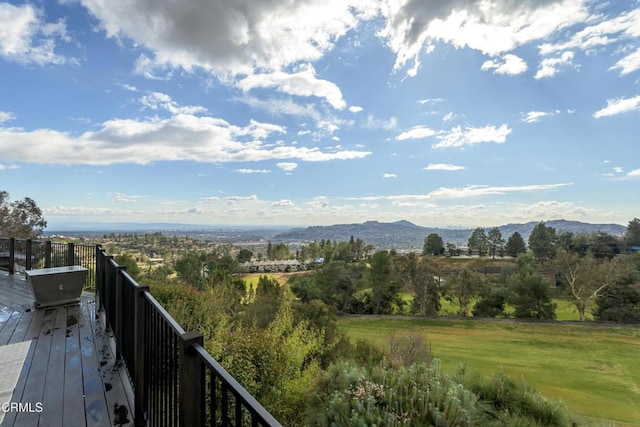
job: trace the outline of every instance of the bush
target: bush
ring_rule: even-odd
[[[310,402],[307,411],[307,421],[310,426],[469,426],[474,424],[479,415],[475,395],[441,372],[439,360],[435,359],[431,365],[417,364],[396,369],[384,364],[371,368],[366,368],[344,362],[332,366],[319,383],[318,392]]]
[[[462,371],[455,377],[478,397],[480,405],[484,408],[486,420],[482,425],[511,427],[512,426],[550,426],[571,426],[572,422],[565,406],[560,401],[549,401],[536,391],[532,385],[525,381],[515,382],[503,373],[495,374],[488,380],[478,374],[467,377]]]

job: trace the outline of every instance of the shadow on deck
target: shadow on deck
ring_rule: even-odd
[[[105,322],[97,311],[94,293],[83,293],[81,302],[43,309],[34,309],[32,292],[28,281],[0,272],[0,421],[2,426],[118,426],[133,425],[133,396],[130,385],[123,368],[116,363],[108,335],[105,331]]]

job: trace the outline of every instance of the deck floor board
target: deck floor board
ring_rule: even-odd
[[[11,401],[37,408],[36,403],[42,404],[42,411],[6,412],[1,426],[100,426],[133,425],[131,413],[131,387],[111,351],[108,334],[96,311],[94,294],[83,294],[81,302],[42,309],[34,308],[30,286],[25,280],[0,273],[0,346],[31,341]]]

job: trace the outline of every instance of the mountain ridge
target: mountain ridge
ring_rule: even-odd
[[[420,250],[427,235],[433,233],[439,234],[445,243],[452,243],[457,246],[466,246],[469,237],[473,231],[472,227],[457,229],[419,226],[406,220],[401,220],[394,222],[387,223],[376,221],[366,221],[362,223],[338,224],[326,226],[312,226],[304,228],[295,228],[286,232],[275,235],[272,240],[276,242],[296,242],[301,243],[324,240],[347,241],[350,237],[359,238],[379,249],[409,249]],[[560,219],[545,221],[545,225],[555,228],[559,232],[585,233],[589,234],[601,232],[617,236],[626,233],[626,227],[618,224],[596,224]],[[515,231],[519,232],[526,241],[534,227],[541,221],[532,221],[525,223],[510,223],[498,227],[504,239],[508,239]]]

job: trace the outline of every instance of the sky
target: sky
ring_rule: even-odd
[[[375,220],[383,222],[407,220],[423,226],[488,226],[556,219],[625,224],[640,214],[640,1],[538,0],[175,0],[38,0],[0,2],[0,189],[9,192],[12,200],[33,197],[51,226],[95,222],[162,222],[217,225],[324,225]]]

